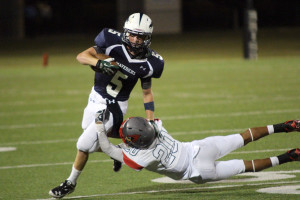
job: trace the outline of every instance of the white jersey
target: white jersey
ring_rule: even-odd
[[[122,147],[123,152],[123,162],[130,167],[136,170],[140,170],[144,168],[150,171],[156,172],[167,176],[172,178],[176,180],[183,179],[188,179],[192,176],[199,176],[199,173],[195,173],[191,164],[191,163],[195,154],[193,149],[191,143],[186,143],[180,142],[174,139],[162,126],[162,122],[160,120],[156,122],[160,129],[160,133],[156,140],[156,145],[149,149],[139,149],[128,147]]]
[[[209,181],[213,181],[227,178],[237,174],[245,172],[244,160],[217,161],[218,159],[239,148],[244,145],[243,137],[239,134],[235,134],[224,136],[213,136],[205,138],[201,140],[195,140],[191,142],[181,142],[174,139],[168,133],[162,126],[162,122],[159,120],[154,120],[158,127],[159,132],[158,136],[148,149],[138,149],[130,147],[124,144],[118,147],[110,143],[105,133],[105,129],[103,125],[97,125],[98,136],[101,149],[109,156],[121,162],[138,171],[144,168],[150,171],[165,175],[176,180],[184,180],[188,179],[196,183],[201,183]]]

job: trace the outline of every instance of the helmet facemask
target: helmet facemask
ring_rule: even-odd
[[[127,29],[125,29],[124,32],[122,40],[126,44],[130,51],[134,52],[134,54],[138,54],[146,51],[149,47],[151,43],[151,34],[139,33],[138,32]],[[142,43],[141,44],[131,43],[129,37],[132,33],[132,35],[138,35],[136,36],[144,38]]]

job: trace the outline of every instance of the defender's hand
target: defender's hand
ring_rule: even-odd
[[[152,125],[152,126],[154,130],[156,135],[160,134],[159,133],[158,127],[154,121],[155,120],[149,120],[149,124]]]

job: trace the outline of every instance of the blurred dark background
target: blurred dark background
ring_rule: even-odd
[[[121,26],[124,22],[124,17],[134,12],[143,11],[152,18],[152,13],[151,9],[145,9],[145,4],[147,7],[147,1],[135,0],[77,0],[73,1],[69,0],[0,0],[0,37],[14,37],[18,38],[35,37],[42,35],[89,33],[97,34],[103,27],[109,27],[121,30]],[[246,0],[179,0],[180,6],[178,13],[180,17],[177,21],[180,23],[179,32],[188,32],[206,30],[214,30],[241,29],[243,25],[243,12],[245,9]],[[257,11],[258,19],[257,23],[259,28],[277,27],[300,27],[300,0],[252,0],[253,8]],[[162,2],[168,3],[168,0],[152,0],[152,3],[160,4]],[[168,9],[162,10],[159,12],[168,12]],[[158,20],[154,20],[154,27]],[[154,10],[157,13],[159,9]],[[172,20],[168,23],[173,23]]]

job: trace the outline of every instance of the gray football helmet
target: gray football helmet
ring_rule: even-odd
[[[119,130],[120,137],[122,138],[123,142],[132,147],[140,149],[144,149],[148,147],[152,144],[156,137],[155,131],[153,127],[151,126],[147,120],[141,117],[134,117],[128,119],[124,121]]]

